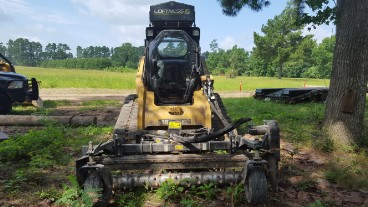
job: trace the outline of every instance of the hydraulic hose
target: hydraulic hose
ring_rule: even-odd
[[[251,118],[242,118],[240,119],[239,119],[232,124],[227,126],[224,128],[212,134],[203,134],[185,137],[185,136],[175,135],[174,134],[172,138],[176,141],[182,143],[194,143],[210,141],[215,139],[233,130],[239,126],[243,124],[252,120]]]

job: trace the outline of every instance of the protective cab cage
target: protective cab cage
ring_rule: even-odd
[[[155,92],[155,104],[159,105],[168,104],[190,104],[192,100],[193,89],[199,90],[199,85],[200,81],[199,76],[204,73],[199,66],[198,49],[197,45],[186,32],[179,30],[163,30],[158,34],[154,40],[150,42],[148,55],[149,59],[148,64],[144,67],[151,67],[145,69],[145,77],[148,81],[148,89]]]

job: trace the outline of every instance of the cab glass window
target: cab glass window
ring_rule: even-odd
[[[179,37],[171,38],[173,37],[166,37],[162,39],[158,46],[158,50],[159,54],[163,57],[182,57],[186,55],[187,53],[187,44],[185,40]]]

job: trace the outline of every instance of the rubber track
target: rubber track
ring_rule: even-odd
[[[138,103],[133,100],[128,96],[125,100],[117,121],[114,128],[114,133],[116,136],[123,137],[125,138],[127,142],[128,142],[135,139],[135,134],[136,134],[138,130],[137,123]]]

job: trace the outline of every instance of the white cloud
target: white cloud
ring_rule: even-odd
[[[80,14],[88,17],[96,19],[97,21],[102,20],[103,24],[109,28],[113,37],[121,44],[122,43],[129,42],[136,46],[144,45],[145,32],[145,28],[149,25],[149,13],[150,5],[158,4],[165,0],[154,0],[150,1],[144,0],[103,0],[105,1],[97,0],[70,0],[78,9]]]
[[[310,26],[312,25],[307,25],[303,30],[303,35],[308,35],[312,34],[314,35],[314,39],[317,40],[318,43],[322,42],[323,39],[327,37],[329,37],[334,34],[335,34],[336,28],[335,26],[331,25],[324,25],[316,26],[316,28],[315,29]],[[312,28],[311,29],[309,32],[308,28]]]
[[[231,49],[235,44],[236,46],[237,42],[233,37],[227,36],[227,37],[219,42],[219,48],[225,49],[226,50]],[[240,46],[239,43],[238,46]]]
[[[81,14],[88,14],[96,17],[100,17],[108,23],[116,25],[131,25],[144,24],[148,25],[149,23],[148,15],[149,11],[149,6],[163,1],[161,0],[155,0],[151,1],[141,0],[137,0],[133,1],[129,0],[103,0],[105,1],[97,0],[71,0],[71,2],[78,6]]]
[[[124,43],[128,42],[134,44],[132,45],[139,46],[144,45],[145,31],[145,25],[127,25],[125,26],[119,26],[111,27],[111,30],[114,35],[115,33],[115,37],[119,42],[120,43]]]
[[[43,40],[40,38],[36,36],[19,35],[18,35],[15,39],[14,37],[14,40],[18,38],[22,38],[27,39],[31,42],[38,42],[42,44],[42,45],[45,44]]]
[[[243,31],[240,36],[239,39],[238,43],[236,44],[240,47],[242,47],[247,51],[252,51],[252,49],[254,46],[253,35],[253,31],[249,30],[245,31]],[[239,44],[240,41],[243,44]]]
[[[72,18],[68,18],[65,14],[60,12],[49,10],[49,8],[45,8],[35,7],[32,5],[23,0],[0,0],[1,9],[0,10],[0,20],[2,20],[1,17],[2,17],[2,13],[6,15],[5,17],[11,18],[14,19],[17,17],[21,17],[28,20],[32,20],[36,21],[47,22],[58,24],[74,24],[75,22]]]

